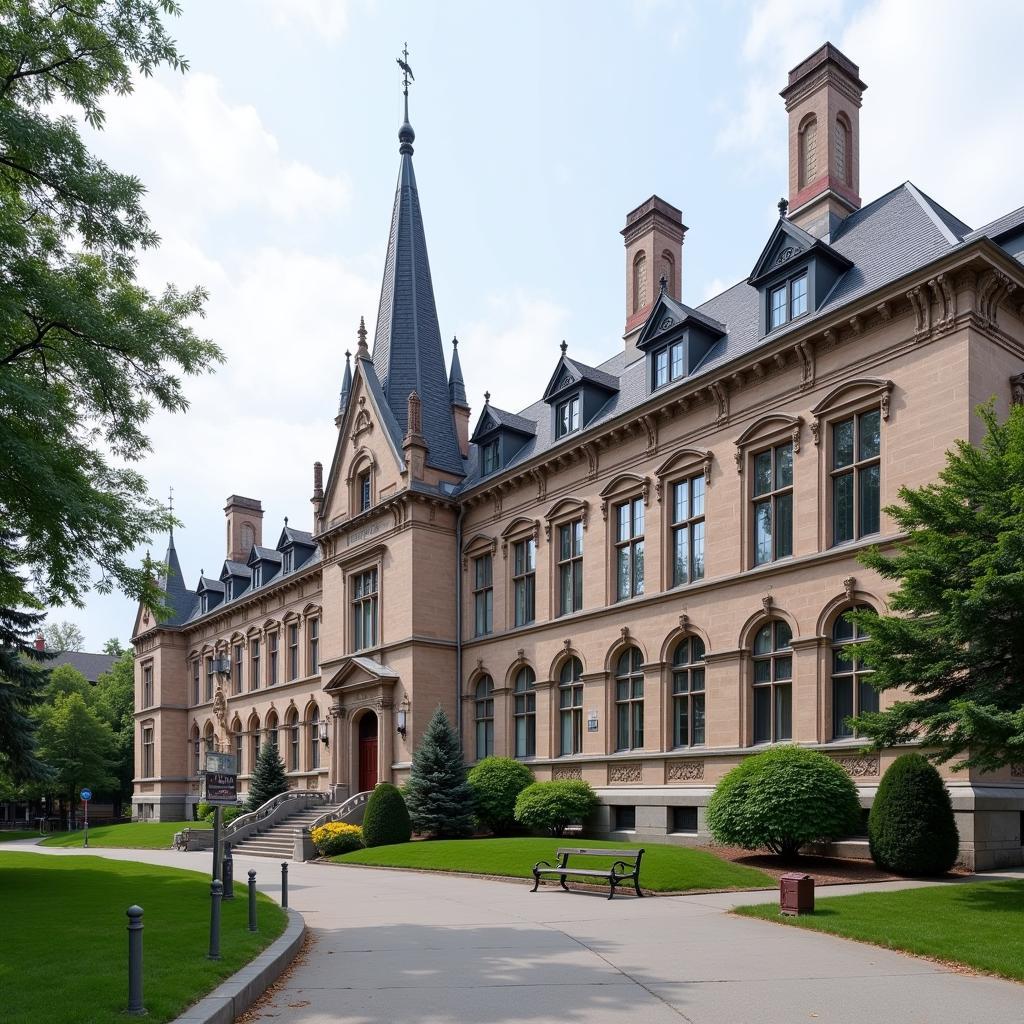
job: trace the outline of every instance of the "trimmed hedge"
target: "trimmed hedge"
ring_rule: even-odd
[[[479,823],[497,836],[508,835],[516,832],[515,807],[519,793],[536,780],[527,766],[512,758],[490,756],[483,759],[469,771],[468,780],[473,793],[476,815]]]
[[[398,844],[408,842],[411,838],[412,830],[410,816],[404,799],[399,789],[392,784],[382,783],[376,786],[368,800],[364,815],[362,829],[363,841],[366,847],[372,847]]]
[[[917,753],[908,753],[900,756],[891,764],[881,780],[870,814],[868,827],[870,851],[876,864],[884,870],[910,875],[943,875],[955,864],[959,850],[959,837],[949,794],[937,770],[925,757]]]
[[[360,849],[364,846],[362,829],[358,826],[342,822],[328,822],[312,830],[311,838],[319,853],[323,856],[330,856],[347,853]]]
[[[860,809],[855,786],[851,779],[837,762],[821,753],[792,745],[774,748],[747,758],[728,773],[718,784],[708,804],[707,824],[717,842],[750,850],[765,848],[784,858],[793,858],[804,844],[831,841],[855,832],[860,822]]]
[[[530,784],[518,794],[515,807],[515,820],[527,828],[545,830],[555,836],[562,836],[568,825],[583,822],[598,806],[598,797],[588,782],[577,780],[556,780]]]

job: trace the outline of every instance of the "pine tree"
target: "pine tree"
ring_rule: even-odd
[[[468,782],[458,737],[440,705],[432,717],[413,756],[410,779],[405,794],[414,830],[431,838],[460,838],[471,834],[474,826],[473,795]]]
[[[287,791],[288,785],[285,766],[277,747],[272,744],[265,744],[260,748],[250,785],[247,807],[250,811],[255,810],[274,797]]]

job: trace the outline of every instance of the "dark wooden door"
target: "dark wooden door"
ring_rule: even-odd
[[[373,790],[378,781],[378,737],[377,718],[374,713],[369,712],[364,715],[359,724],[359,791]]]

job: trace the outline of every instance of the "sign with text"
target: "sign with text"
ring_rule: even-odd
[[[205,755],[205,771],[209,773],[213,773],[236,774],[236,760],[235,755],[231,753],[208,751]]]
[[[233,805],[237,802],[237,777],[234,773],[208,772],[204,775],[203,798],[207,803]]]

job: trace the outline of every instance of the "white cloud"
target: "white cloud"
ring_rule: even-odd
[[[353,4],[348,0],[263,0],[263,6],[275,26],[293,30],[314,30],[316,34],[332,42],[336,41],[343,37],[348,31]]]

